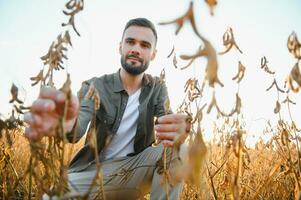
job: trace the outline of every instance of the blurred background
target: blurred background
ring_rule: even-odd
[[[278,117],[273,113],[277,98],[276,90],[265,91],[273,81],[273,76],[266,73],[260,67],[260,58],[266,56],[269,68],[276,72],[275,77],[281,89],[295,62],[293,56],[288,52],[286,44],[289,35],[294,31],[301,38],[301,1],[297,0],[283,1],[261,0],[249,0],[241,1],[229,0],[227,1],[218,1],[218,5],[214,9],[214,16],[210,15],[210,11],[205,1],[194,1],[194,10],[197,27],[200,33],[210,41],[218,52],[224,51],[222,36],[229,26],[233,29],[235,39],[243,54],[234,49],[227,54],[218,57],[219,65],[219,76],[225,87],[215,87],[217,102],[223,111],[228,112],[234,107],[237,84],[231,79],[236,73],[239,60],[246,68],[245,78],[241,82],[239,90],[242,101],[242,110],[248,134],[247,144],[252,144],[260,137],[271,137],[260,134],[269,120],[274,125]],[[70,29],[73,47],[68,50],[68,61],[64,63],[65,70],[56,71],[54,75],[56,86],[60,87],[65,80],[67,71],[71,74],[72,88],[74,94],[80,87],[82,82],[92,77],[115,72],[120,68],[120,56],[118,50],[124,26],[129,19],[139,17],[146,17],[155,23],[158,32],[157,57],[150,65],[148,73],[159,76],[161,70],[165,68],[167,84],[173,110],[180,105],[184,97],[184,86],[187,79],[195,77],[202,81],[207,60],[202,57],[185,70],[175,69],[171,58],[166,58],[174,47],[177,55],[194,53],[202,43],[194,34],[189,23],[185,24],[180,33],[175,37],[175,25],[160,26],[158,23],[172,20],[184,14],[189,6],[189,1],[156,0],[148,1],[131,0],[125,1],[111,0],[109,1],[85,1],[84,11],[77,15],[75,19],[75,25],[82,36],[79,37]],[[9,103],[11,86],[13,82],[19,89],[21,99],[25,101],[25,105],[29,105],[38,96],[39,86],[31,87],[30,77],[36,76],[43,67],[40,57],[46,54],[51,43],[64,29],[60,24],[69,20],[62,12],[66,1],[58,0],[45,1],[33,0],[22,1],[14,0],[0,0],[0,112],[4,118],[11,112],[12,107]],[[292,109],[292,115],[297,123],[297,127],[301,127],[301,94],[291,94],[291,98],[297,103]],[[205,115],[204,120],[205,138],[209,140],[212,136],[212,124],[216,116],[215,110],[209,115]],[[206,88],[204,95],[204,103],[211,100],[213,88]],[[178,65],[183,66],[188,62],[178,59]],[[287,116],[287,112],[284,108],[282,115]],[[286,95],[281,95],[280,100],[284,100]]]

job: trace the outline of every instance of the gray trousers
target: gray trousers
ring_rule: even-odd
[[[101,163],[101,167],[103,178],[103,188],[107,200],[114,199],[143,199],[144,195],[150,192],[150,199],[157,200],[161,200],[166,199],[166,185],[164,182],[163,167],[163,163],[161,159],[163,150],[163,144],[156,147],[149,147],[142,152],[132,157],[124,157],[105,161]],[[83,171],[69,173],[69,188],[70,192],[68,196],[73,196],[77,194],[83,195],[87,192],[95,175],[97,172],[96,165],[92,165]],[[179,173],[178,170],[182,164],[179,158],[178,153],[175,149],[168,148],[167,155],[168,170],[171,178],[175,173]],[[183,181],[179,180],[173,181],[173,184],[168,184],[168,195],[170,200],[180,199],[180,195],[183,187]],[[93,199],[99,190],[99,185],[95,185],[89,195],[89,199]],[[43,199],[50,199],[45,194]],[[53,197],[52,199],[58,199]]]

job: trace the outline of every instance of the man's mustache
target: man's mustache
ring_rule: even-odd
[[[128,59],[132,58],[136,59],[142,63],[143,61],[144,60],[134,55],[129,55],[125,58]]]

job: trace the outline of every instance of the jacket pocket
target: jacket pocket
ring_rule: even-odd
[[[103,124],[104,126],[111,127],[113,124],[115,119],[113,119],[115,118],[111,116],[106,113],[102,112],[97,112],[97,115],[96,116],[102,125]]]

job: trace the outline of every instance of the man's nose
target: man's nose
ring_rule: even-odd
[[[140,55],[140,49],[139,45],[134,45],[130,51],[130,54],[138,56]]]

